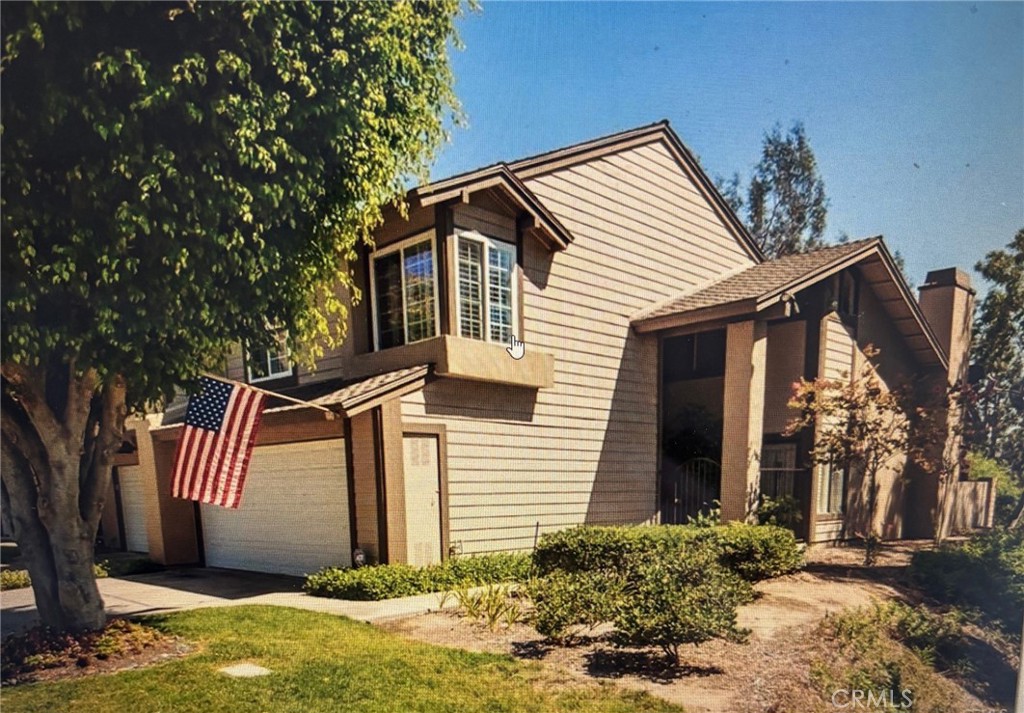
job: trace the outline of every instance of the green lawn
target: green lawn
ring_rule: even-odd
[[[369,713],[417,712],[592,711],[602,712],[679,711],[676,707],[643,694],[622,691],[610,685],[578,687],[550,684],[539,665],[519,663],[511,657],[472,653],[410,642],[367,625],[338,617],[285,608],[248,606],[235,608],[205,609],[151,619],[146,622],[199,644],[199,650],[188,657],[146,669],[58,682],[5,688],[2,695],[3,712],[80,710],[98,713],[196,711],[242,713],[248,711],[357,711]],[[235,680],[216,672],[222,666],[243,661],[256,663],[274,671],[267,677]]]

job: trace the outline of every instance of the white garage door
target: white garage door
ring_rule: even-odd
[[[324,566],[350,566],[351,559],[345,450],[343,438],[320,441],[258,447],[254,449],[240,507],[236,511],[206,504],[201,506],[202,533],[207,566],[296,575],[311,573]]]
[[[146,511],[142,472],[140,466],[119,466],[118,471],[118,479],[126,544],[126,550],[143,553],[148,553],[148,541],[146,521]]]

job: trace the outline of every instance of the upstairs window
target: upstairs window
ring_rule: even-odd
[[[459,233],[457,240],[457,280],[458,334],[463,337],[501,343],[508,343],[517,326],[518,285],[515,277],[516,254],[514,245],[484,236],[474,231],[464,231]]]
[[[251,383],[291,376],[293,372],[287,340],[288,334],[286,329],[280,328],[273,330],[275,340],[270,348],[256,348],[248,350],[246,360],[249,382]]]
[[[436,336],[438,332],[436,301],[437,287],[434,243],[432,238],[420,236],[389,247],[374,254],[371,267],[371,287],[375,348],[379,350],[416,342]]]

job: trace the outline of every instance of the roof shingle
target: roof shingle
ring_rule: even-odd
[[[759,264],[646,309],[634,316],[633,323],[644,322],[658,318],[767,296],[806,276],[818,271],[881,240],[877,236],[804,253],[787,256]]]

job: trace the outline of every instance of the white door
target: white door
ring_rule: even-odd
[[[440,481],[438,451],[438,437],[434,435],[404,435],[404,467],[408,562],[416,567],[440,562],[442,553],[440,495]]]
[[[140,466],[119,466],[118,471],[118,479],[125,537],[125,547],[128,551],[144,553],[148,553],[148,542],[145,497],[142,472]]]
[[[345,449],[344,439],[327,440],[258,447],[254,449],[239,509],[233,510],[211,505],[201,505],[201,527],[207,566],[302,576],[326,566],[351,566],[351,554]]]

